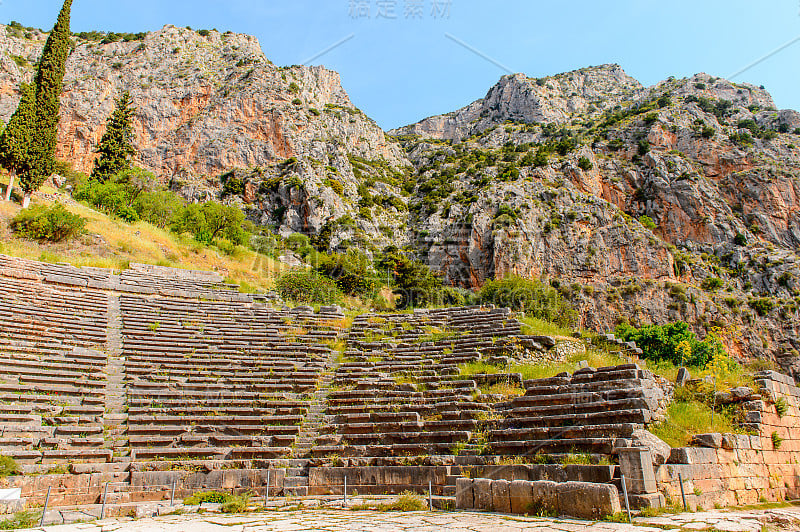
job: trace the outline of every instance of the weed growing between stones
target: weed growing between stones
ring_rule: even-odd
[[[423,511],[427,510],[427,506],[423,497],[411,491],[406,490],[402,492],[397,500],[393,502],[384,504],[374,504],[366,503],[349,507],[353,511],[364,511],[368,510],[408,512]]]
[[[41,517],[41,513],[30,511],[16,512],[13,516],[0,522],[0,530],[11,530],[31,528],[37,525]]]
[[[236,495],[213,491],[197,492],[183,501],[185,505],[199,505],[205,503],[221,504],[220,511],[224,513],[242,513],[246,511],[252,495],[251,493],[247,493],[240,495]]]

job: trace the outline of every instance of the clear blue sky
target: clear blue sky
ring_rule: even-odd
[[[445,37],[446,32],[514,71],[537,77],[597,64],[617,63],[647,86],[673,75],[681,77],[700,72],[726,77],[800,35],[800,0],[692,0],[651,1],[647,0],[484,0],[269,0],[73,0],[73,30],[135,31],[156,30],[166,24],[232,31],[257,35],[268,58],[278,65],[299,64],[352,34],[353,38],[313,62],[338,71],[354,103],[388,129],[458,108],[482,97],[505,71]],[[800,109],[800,41],[735,78],[767,87],[779,108]],[[18,21],[26,25],[50,29],[63,0],[1,0],[0,22]],[[421,5],[422,15],[406,18],[406,10]],[[396,18],[377,18],[378,9],[391,17],[393,5]],[[369,16],[357,10],[367,5]],[[440,13],[433,16],[434,2]]]

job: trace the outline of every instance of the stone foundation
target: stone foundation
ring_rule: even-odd
[[[696,447],[673,449],[668,462],[654,469],[659,489],[669,500],[682,504],[679,476],[683,478],[687,504],[691,507],[711,508],[715,506],[730,506],[800,498],[800,390],[790,377],[774,372],[764,372],[755,376],[761,398],[745,403],[747,426],[756,434],[709,434],[695,436]]]
[[[501,480],[458,478],[456,486],[456,509],[475,510],[534,515],[540,514],[563,515],[587,519],[598,519],[621,512],[619,492],[615,486],[608,484],[599,484],[580,482],[570,482],[558,483],[550,481]]]

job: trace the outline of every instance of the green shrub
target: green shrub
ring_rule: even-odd
[[[783,438],[779,436],[777,432],[772,432],[771,437],[772,444],[774,449],[777,450],[780,448],[784,440]]]
[[[180,233],[190,232],[199,242],[211,243],[220,238],[226,239],[236,245],[242,245],[248,242],[249,235],[243,226],[244,222],[244,214],[237,207],[224,205],[213,201],[200,204],[192,204],[185,207],[179,214],[171,225],[173,231]]]
[[[91,205],[100,209],[108,214],[117,215],[123,207],[131,205],[135,197],[133,191],[125,184],[117,182],[113,179],[102,182],[95,180],[90,180],[75,190],[73,197],[77,200],[86,202]]]
[[[715,354],[724,354],[725,350],[720,341],[711,335],[701,342],[684,321],[670,324],[645,326],[638,329],[627,324],[620,324],[615,331],[616,335],[624,341],[634,341],[643,352],[642,358],[658,361],[663,360],[673,362],[676,366],[685,365],[703,367],[710,361]]]
[[[734,244],[738,246],[743,246],[747,245],[747,239],[745,235],[741,233],[737,233],[734,238]]]
[[[401,511],[406,512],[419,511],[423,511],[427,509],[424,499],[419,495],[408,490],[401,493],[399,499],[395,502],[391,504],[383,505],[382,510],[391,511]]]
[[[723,282],[720,278],[712,277],[708,277],[702,281],[701,286],[702,289],[708,291],[714,291],[718,289],[723,286]]]
[[[26,238],[42,241],[59,242],[71,239],[83,234],[85,228],[86,220],[80,216],[69,212],[60,204],[56,204],[50,207],[36,205],[22,211],[10,221],[10,228],[17,235]]]
[[[162,229],[171,226],[176,220],[183,210],[185,205],[183,200],[171,191],[159,191],[153,192],[147,191],[140,194],[132,204],[140,219]]]
[[[335,179],[331,178],[327,179],[327,183],[337,195],[342,196],[344,193],[344,187],[341,182]]]
[[[638,153],[641,157],[642,156],[646,155],[650,150],[650,142],[645,139],[641,139],[638,143]]]
[[[780,417],[785,416],[788,411],[788,403],[784,397],[779,397],[775,402],[776,414]]]
[[[240,495],[235,495],[218,491],[203,491],[195,493],[190,497],[184,499],[183,504],[193,506],[206,503],[215,504],[221,504],[220,511],[227,514],[237,514],[247,511],[247,505],[250,500],[250,494]]]
[[[770,313],[775,307],[775,301],[769,298],[756,298],[748,301],[748,305],[760,316],[764,316]]]
[[[654,231],[657,227],[653,219],[648,216],[644,215],[639,218],[639,222],[640,222],[642,226],[652,231]]]
[[[241,196],[245,191],[245,186],[244,182],[240,179],[235,177],[231,177],[226,179],[222,189],[222,193],[223,197],[231,195],[237,196]]]
[[[364,296],[368,298],[374,297],[378,291],[377,275],[372,266],[370,259],[363,253],[355,249],[349,249],[346,254],[320,255],[319,262],[315,266],[318,271],[327,277],[335,280],[336,284],[345,294],[353,296]]]
[[[389,247],[377,261],[379,272],[387,271],[391,273],[394,285],[393,291],[397,298],[396,302],[397,308],[404,309],[441,303],[443,285],[440,277],[424,264],[419,261],[405,257],[397,248]]]
[[[312,303],[329,304],[338,303],[343,299],[343,294],[334,281],[315,272],[307,272],[295,271],[282,274],[275,282],[276,290],[281,297],[288,300],[304,303]]]
[[[585,157],[580,157],[578,163],[578,167],[581,169],[585,171],[589,171],[593,169],[593,164],[589,158]]]
[[[558,290],[538,281],[525,279],[515,276],[511,276],[498,280],[488,281],[479,292],[478,299],[482,304],[494,304],[501,307],[508,307],[518,311],[524,311],[527,315],[551,322],[564,327],[569,327],[574,324],[577,314],[569,302],[563,299]]]
[[[3,478],[20,473],[19,467],[14,459],[10,457],[6,456],[0,455],[0,478]]]

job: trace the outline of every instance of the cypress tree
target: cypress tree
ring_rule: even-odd
[[[95,162],[91,178],[102,182],[120,172],[131,169],[131,158],[136,152],[133,143],[132,115],[134,111],[130,95],[126,90],[116,102],[116,106],[114,111],[107,121],[107,128],[96,151],[100,156]]]
[[[17,109],[11,118],[8,125],[0,138],[0,164],[10,171],[9,183],[6,192],[5,201],[10,200],[15,175],[24,175],[29,169],[29,162],[27,149],[28,141],[35,117],[35,89],[33,85],[23,83],[20,88],[22,93],[21,99]]]
[[[5,139],[0,145],[10,148],[4,152],[3,159],[14,158],[8,167],[17,172],[24,194],[23,207],[27,207],[30,201],[30,197],[53,172],[61,94],[66,62],[71,49],[70,16],[72,0],[65,0],[55,25],[46,42],[39,64],[33,87],[34,97],[28,97],[28,102],[33,101],[33,112],[27,109],[27,102],[22,101],[17,111],[21,115],[17,126],[9,133],[3,133],[10,139]]]

